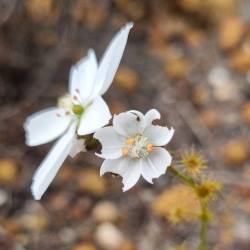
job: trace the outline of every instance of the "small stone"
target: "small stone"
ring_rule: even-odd
[[[44,1],[36,0],[26,0],[25,2],[28,12],[32,18],[36,21],[43,21],[47,22],[54,21],[57,19],[58,15],[58,10],[54,8],[52,0],[42,0]]]
[[[185,11],[190,12],[194,12],[198,11],[203,7],[202,2],[203,1],[197,0],[179,0],[179,3],[180,5]]]
[[[89,213],[87,212],[91,209],[92,205],[92,201],[91,199],[87,199],[87,197],[81,199],[77,199],[79,200],[71,206],[69,214],[69,218],[75,220],[83,220]]]
[[[86,11],[86,2],[84,1],[79,0],[75,1],[75,2],[73,6],[71,14],[72,16],[72,18],[74,22],[79,23],[84,22],[85,15]]]
[[[64,165],[59,172],[57,178],[56,177],[57,181],[64,183],[66,183],[72,180],[74,174],[73,169],[73,167],[68,165]]]
[[[197,14],[201,17],[206,18],[206,22],[207,21],[209,20],[214,22],[218,19],[221,19],[232,15],[235,11],[236,4],[235,0],[205,0],[207,1],[199,0],[180,0],[176,1],[178,2],[181,8],[185,11],[189,13],[193,13]],[[213,15],[209,15],[209,13],[213,13]]]
[[[104,22],[107,17],[107,10],[106,5],[101,3],[101,1],[98,5],[95,1],[85,1],[79,0],[74,3],[71,15],[72,15],[72,19],[77,23],[83,24],[87,26],[89,29],[94,30],[101,26]]]
[[[97,248],[91,243],[81,243],[77,244],[76,246],[74,246],[73,250],[97,250]]]
[[[134,70],[127,66],[122,65],[118,70],[116,75],[115,78],[115,84],[120,88],[124,90],[131,91],[135,90],[138,86],[139,82],[139,77],[137,73]]]
[[[103,5],[102,2],[95,3],[94,1],[89,1],[88,5],[86,6],[88,7],[87,9],[85,18],[86,24],[87,25],[89,29],[94,30],[102,26],[106,19],[107,19],[108,15],[107,9],[105,3]]]
[[[49,224],[48,216],[43,206],[42,206],[37,202],[32,200],[28,200],[25,204],[23,212],[23,214],[18,216],[16,219],[18,223],[26,229],[32,231],[42,231],[46,229]]]
[[[165,68],[165,73],[166,71],[167,76],[178,79],[182,79],[186,77],[188,72],[188,65],[187,61],[183,58],[173,58],[168,60],[167,60]]]
[[[130,17],[131,20],[137,21],[141,19],[145,16],[146,12],[145,2],[144,4],[143,1],[125,0],[115,0],[116,7]]]
[[[6,220],[6,222],[4,224],[4,228],[7,233],[11,235],[15,235],[20,233],[22,230],[21,226],[15,221],[13,220],[14,221],[10,220]]]
[[[241,109],[241,116],[243,121],[248,125],[250,125],[250,101],[248,101],[244,103]]]
[[[94,208],[92,214],[94,219],[98,222],[103,222],[107,221],[112,222],[117,221],[118,217],[119,219],[119,214],[118,210],[113,202],[104,201],[97,204]]]
[[[228,165],[237,166],[241,166],[247,161],[248,157],[248,150],[249,150],[247,145],[243,140],[239,139],[232,139],[224,146],[223,155],[224,160]]]
[[[26,228],[32,231],[43,231],[48,225],[48,219],[45,215],[40,213],[41,214],[27,214],[23,215],[20,219],[22,225]]]
[[[122,245],[121,250],[136,250],[136,248],[133,242],[127,240],[125,241],[124,241]]]
[[[230,63],[230,67],[240,72],[241,73],[247,73],[250,69],[250,51],[248,50],[240,50],[236,52],[230,57],[229,65]]]
[[[250,226],[246,218],[239,218],[236,222],[234,226],[234,235],[235,239],[237,239],[242,242],[249,242],[249,238]]]
[[[210,15],[211,17],[212,18],[218,17],[216,18],[221,19],[222,19],[226,17],[231,16],[234,14],[235,14],[235,10],[237,9],[237,0],[212,0],[206,1],[200,0],[201,2],[206,3],[211,10],[212,12],[209,13],[214,13],[214,15]],[[207,9],[202,10],[207,13]]]
[[[106,222],[101,224],[97,227],[97,228],[95,232],[95,237],[96,241],[100,246],[101,247],[107,250],[120,250],[124,241],[125,241],[124,237],[120,230],[117,227],[110,223]]]
[[[77,235],[76,234],[73,229],[69,228],[64,228],[62,229],[61,229],[59,233],[59,238],[60,236],[61,241],[67,244],[69,244],[75,241]]]
[[[57,211],[61,211],[66,210],[69,206],[71,198],[71,195],[69,193],[65,192],[61,192],[61,193],[56,194],[50,197],[49,202],[50,205],[53,210]]]
[[[206,87],[202,85],[198,85],[196,86],[192,89],[192,92],[191,94],[192,102],[197,105],[203,105],[207,102],[208,98],[208,91]]]
[[[12,182],[16,177],[17,173],[17,167],[14,161],[9,159],[1,159],[0,162],[0,183],[4,184]]]
[[[216,126],[217,126],[220,121],[220,117],[218,113],[215,109],[208,109],[201,111],[199,114],[199,118],[207,127],[212,128]]]
[[[30,237],[26,234],[28,233],[22,233],[15,236],[15,241],[19,243],[17,245],[16,243],[14,250],[26,250],[28,245],[30,242]]]
[[[195,48],[200,46],[201,45],[206,41],[206,37],[204,32],[200,30],[194,29],[193,29],[189,30],[189,31],[185,33],[185,39],[188,45]]]
[[[240,42],[242,38],[245,31],[245,25],[243,24],[242,20],[236,17],[232,18],[229,18],[224,20],[221,24],[219,31],[219,43],[220,47],[224,50],[230,50],[235,48]]]
[[[99,173],[96,170],[90,169],[89,170],[80,172],[78,175],[77,180],[78,188],[82,191],[83,191],[87,192],[93,195],[100,196],[104,195],[106,191],[106,184],[105,179],[100,177]]]
[[[232,83],[231,77],[228,70],[223,67],[217,66],[213,68],[212,68],[208,75],[208,81],[211,86],[212,84],[213,90],[213,94],[218,101],[229,101],[233,99],[237,99],[239,93],[237,88],[233,81]]]

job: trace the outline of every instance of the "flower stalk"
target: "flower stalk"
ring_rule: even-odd
[[[207,249],[206,246],[207,232],[209,216],[208,215],[207,202],[203,201],[200,197],[199,199],[201,210],[200,220],[201,224],[200,233],[199,237],[200,239],[198,250],[205,250]]]
[[[207,237],[207,230],[209,218],[209,212],[207,206],[207,201],[203,199],[197,195],[199,201],[201,212],[200,217],[199,215],[201,225],[200,228],[199,239],[199,243],[198,250],[205,250],[207,249],[206,245]],[[169,166],[168,169],[172,174],[178,178],[187,185],[193,189],[196,194],[197,192],[197,188],[198,186],[194,180],[189,176],[183,174],[179,171],[173,166]]]

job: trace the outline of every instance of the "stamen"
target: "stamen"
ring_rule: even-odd
[[[81,103],[80,90],[79,89],[75,89],[75,95],[73,95],[73,99],[79,103],[80,104]]]
[[[66,110],[65,115],[70,115],[70,113],[71,112],[67,111]]]
[[[58,113],[56,113],[57,118],[58,117],[60,117],[62,116]]]
[[[149,151],[149,153],[153,151],[153,146],[150,142],[149,145],[148,143],[146,147],[147,151],[148,153]]]
[[[124,156],[128,156],[129,150],[127,147],[124,147],[122,150],[122,155]]]
[[[135,139],[130,137],[131,138],[127,138],[126,140],[126,144],[131,145],[133,145],[135,143]]]

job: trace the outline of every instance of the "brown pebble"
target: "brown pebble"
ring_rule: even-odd
[[[223,156],[224,160],[228,165],[235,166],[241,166],[247,161],[248,157],[248,151],[249,149],[247,144],[241,139],[231,139],[224,147],[223,152]]]
[[[97,243],[104,249],[109,250],[120,250],[125,239],[121,231],[114,225],[110,223],[106,222],[101,224],[97,227],[97,228],[94,235]]]
[[[230,67],[240,72],[241,73],[245,73],[249,71],[250,69],[250,51],[244,50],[240,50],[236,52],[231,56],[229,61]]]
[[[97,250],[97,249],[92,243],[88,243],[84,242],[86,243],[79,243],[73,247],[73,250]]]
[[[0,162],[0,183],[5,184],[7,184],[11,182],[16,178],[17,172],[17,166],[15,162],[13,160],[9,159],[1,159]]]
[[[42,22],[42,21],[47,23],[50,22],[54,22],[57,20],[59,12],[58,13],[58,9],[54,8],[52,0],[42,0],[44,1],[36,0],[26,0],[25,2],[28,12],[32,18],[36,21]]]
[[[117,220],[119,217],[119,213],[117,208],[115,204],[111,202],[105,201],[98,203],[93,209],[93,210],[92,214],[94,219],[98,222],[103,222],[107,221],[112,222],[117,221]]]
[[[80,172],[77,177],[77,185],[79,190],[90,193],[91,194],[97,196],[101,196],[105,194],[106,190],[106,183],[104,178],[101,178],[97,170],[92,169],[88,169],[90,170]]]
[[[241,19],[240,19],[236,17],[232,17],[234,18],[229,18],[224,20],[221,24],[219,31],[219,43],[220,47],[224,50],[229,50],[233,49],[238,45],[242,38],[245,30],[245,26]]]
[[[121,250],[136,250],[136,247],[134,243],[128,240],[125,240],[122,245],[121,248]]]
[[[170,78],[182,79],[186,77],[188,72],[188,65],[187,61],[183,58],[175,58],[167,60],[165,68],[165,73],[166,71],[167,76],[172,77]]]
[[[115,84],[120,88],[127,91],[131,91],[135,90],[138,86],[139,82],[139,77],[137,73],[132,69],[129,67],[124,65],[119,68],[115,77]]]
[[[202,85],[198,85],[194,87],[191,94],[191,98],[193,103],[197,105],[204,105],[208,99],[208,91],[206,87]]]
[[[205,110],[204,110],[199,113],[199,117],[202,122],[205,123],[206,126],[210,128],[216,127],[220,121],[220,117],[218,113],[215,109],[207,109]]]

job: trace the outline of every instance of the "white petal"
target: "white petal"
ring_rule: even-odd
[[[26,144],[30,146],[34,146],[43,144],[53,140],[60,136],[67,129],[72,118],[70,115],[64,115],[64,110],[55,107],[53,108],[46,109],[39,112],[35,113],[27,118],[24,124],[24,128],[26,133]],[[58,114],[63,114],[59,116]]]
[[[127,41],[128,35],[130,30],[133,26],[133,24],[131,23],[127,23],[115,36],[111,41],[102,58],[98,69],[95,81],[95,94],[98,95],[103,95],[107,90],[111,84],[121,60]]]
[[[123,192],[127,191],[128,190],[134,186],[138,181],[140,177],[141,173],[141,160],[132,160],[131,159],[130,164],[123,175]]]
[[[96,153],[96,155],[104,159],[117,159],[121,157],[122,155],[122,149],[120,148],[112,148],[114,149],[105,148],[104,150],[103,148],[101,154]]]
[[[147,126],[151,125],[154,120],[159,119],[160,119],[161,115],[160,115],[159,111],[156,110],[156,109],[152,109],[150,110],[145,114],[145,118]]]
[[[114,159],[118,158],[122,156],[122,148],[125,140],[126,139],[117,134],[114,128],[110,126],[99,129],[94,135],[94,138],[98,139],[102,145],[102,151],[101,149],[102,154],[96,154],[99,156],[106,159]]]
[[[106,125],[109,121],[111,117],[111,114],[107,105],[105,101],[99,96],[97,96],[93,101],[91,105],[86,109],[81,117],[79,126],[78,130],[78,134],[81,135],[85,135],[90,134],[96,131],[100,128]]]
[[[123,190],[124,192],[131,188],[136,184],[140,177],[141,173],[141,161],[136,159],[136,160],[130,158],[124,157],[121,158],[113,160],[105,160],[102,165],[100,170],[100,174],[101,176],[105,174],[107,172],[118,174],[123,178]]]
[[[79,96],[84,105],[85,104],[89,101],[90,101],[94,86],[94,80],[96,75],[97,69],[97,62],[94,50],[90,49],[87,56],[82,59],[75,65],[71,67],[70,74],[69,87],[69,91],[72,96]]]
[[[140,133],[144,133],[143,132],[147,124],[145,118],[144,114],[143,114],[139,111],[135,110],[131,110],[126,112],[131,113],[137,116],[137,120],[141,121],[140,122],[140,126],[139,130],[140,128]]]
[[[152,125],[148,127],[147,127],[144,132],[144,135],[148,137],[151,143],[155,146],[163,146],[167,144],[172,138],[174,133],[174,129],[173,128],[169,129],[166,127],[164,127],[156,125]]]
[[[113,121],[113,125],[117,133],[124,136],[132,136],[136,134],[137,133],[142,133],[144,129],[145,123],[144,124],[144,119],[137,119],[140,118],[138,115],[133,112],[129,111],[130,112],[124,112],[114,116]]]
[[[142,165],[142,175],[148,182],[152,184],[152,180],[153,178],[157,178],[162,175],[165,174],[166,171],[168,166],[171,164],[172,158],[168,151],[163,148],[158,147],[154,147],[153,150],[153,151],[148,157],[143,160]]]
[[[73,159],[78,153],[82,152],[86,152],[87,150],[86,151],[85,140],[83,139],[77,139],[77,137],[75,136],[72,142],[72,146],[70,151],[69,154]]]
[[[31,188],[32,193],[35,199],[37,200],[41,199],[41,197],[47,189],[50,184],[54,178],[62,164],[68,155],[71,149],[74,136],[75,136],[76,124],[72,124],[68,131],[59,139],[50,151],[39,167],[35,174],[33,178],[33,182]]]

